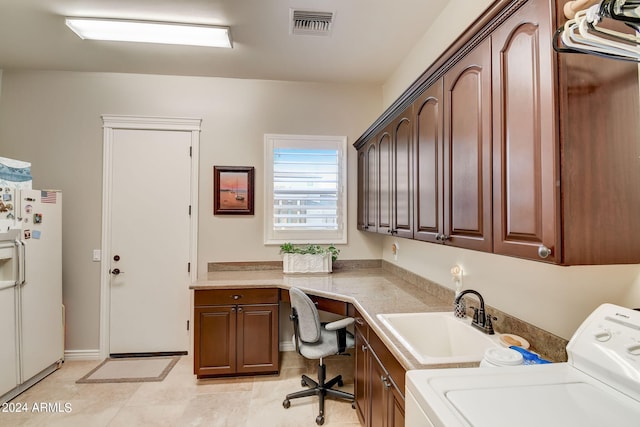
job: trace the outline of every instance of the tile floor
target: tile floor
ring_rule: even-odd
[[[295,352],[281,352],[281,375],[247,377],[241,378],[197,380],[192,373],[192,356],[183,356],[163,382],[103,384],[75,384],[77,380],[98,365],[99,361],[66,361],[64,366],[10,402],[25,404],[30,408],[42,402],[54,408],[58,406],[61,411],[53,412],[0,413],[0,427],[33,426],[57,426],[108,427],[178,426],[289,427],[314,426],[318,408],[317,398],[311,397],[293,400],[289,409],[283,409],[282,402],[286,394],[301,389],[300,377],[303,373],[316,378],[316,362],[304,359]],[[324,422],[326,426],[360,426],[356,413],[349,402],[327,399]],[[353,392],[353,357],[335,356],[325,359],[329,378],[339,373],[343,375],[345,391]],[[65,407],[71,409],[65,413]]]

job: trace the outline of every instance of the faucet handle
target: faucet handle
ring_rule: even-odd
[[[479,318],[479,308],[471,306],[470,308],[474,311],[472,323],[477,324],[478,324]]]
[[[492,325],[492,320],[497,320],[497,318],[489,314],[487,314],[486,319],[485,327],[484,327],[487,334],[489,334],[493,335],[494,334],[493,323]]]

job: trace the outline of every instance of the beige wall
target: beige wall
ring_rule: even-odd
[[[449,2],[434,22],[426,31],[421,39],[414,46],[406,57],[397,67],[393,74],[383,85],[383,107],[386,108],[396,100],[409,86],[413,82],[458,38],[460,34],[482,14],[495,0],[458,0]]]
[[[383,244],[383,259],[398,265],[450,288],[454,288],[450,273],[451,266],[460,264],[464,271],[463,287],[475,289],[482,293],[488,304],[569,340],[575,330],[588,314],[601,303],[608,302],[630,307],[640,307],[640,265],[563,267],[549,265],[542,263],[413,241],[386,237]],[[468,26],[491,4],[494,0],[463,0],[450,3],[384,85],[383,102],[386,109],[457,37]],[[399,242],[400,251],[396,261],[391,251],[391,244]]]
[[[199,277],[205,277],[207,261],[279,260],[278,247],[264,247],[262,238],[263,208],[263,134],[271,133],[347,135],[350,145],[380,113],[381,92],[378,86],[338,85],[227,79],[95,73],[53,72],[17,72],[5,70],[2,77],[2,97],[0,101],[0,155],[33,162],[34,188],[56,188],[64,191],[63,270],[64,302],[67,309],[67,350],[96,350],[99,345],[99,311],[100,277],[99,264],[91,261],[92,250],[101,247],[102,131],[101,114],[189,117],[202,118],[200,156]],[[256,216],[214,217],[212,213],[212,165],[256,166]],[[356,232],[356,151],[349,145],[349,244],[342,247],[341,259],[381,258],[380,238]]]

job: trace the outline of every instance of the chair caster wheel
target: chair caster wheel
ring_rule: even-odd
[[[352,409],[356,409],[356,403],[354,400],[351,405],[352,407]]]
[[[337,384],[339,387],[343,387],[344,386],[344,382],[341,380],[340,379],[337,383]]]
[[[304,387],[308,386],[307,382],[303,379],[301,381],[301,386]]]
[[[317,425],[323,425],[324,423],[324,416],[322,415],[320,415],[316,417],[316,421]]]
[[[290,405],[290,401],[289,399],[285,399],[283,402],[283,406],[285,409],[289,408],[291,404]]]

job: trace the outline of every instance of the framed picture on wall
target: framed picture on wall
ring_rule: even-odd
[[[230,166],[214,166],[214,215],[254,215],[254,167]]]

